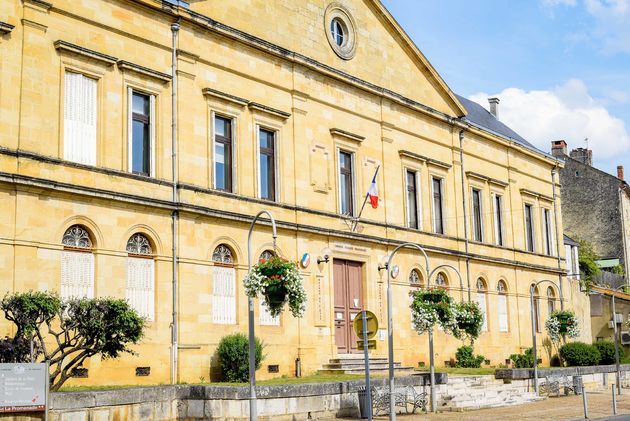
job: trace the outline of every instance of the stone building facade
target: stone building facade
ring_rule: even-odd
[[[624,178],[623,167],[619,166],[617,177],[611,175],[592,166],[592,151],[584,148],[578,148],[567,154],[567,143],[561,140],[552,142],[552,154],[565,162],[564,168],[560,169],[560,180],[563,205],[563,221],[566,234],[575,239],[582,239],[590,242],[600,259],[618,261],[624,268],[626,273],[630,273],[628,259],[630,251],[630,189]]]
[[[583,338],[590,338],[589,307],[576,282],[566,279],[563,261],[561,203],[552,173],[563,163],[539,151],[475,103],[455,95],[378,0],[179,1],[173,0],[7,0],[0,2],[0,184],[2,203],[0,225],[0,291],[52,290],[71,295],[126,297],[148,320],[147,335],[135,354],[116,361],[90,360],[88,379],[72,379],[73,385],[190,382],[215,378],[215,347],[224,334],[247,331],[247,302],[241,281],[247,272],[247,235],[253,216],[264,209],[272,212],[278,224],[277,254],[304,263],[301,267],[309,300],[305,317],[299,321],[286,312],[275,320],[256,302],[256,332],[268,346],[260,377],[293,374],[298,357],[304,374],[313,373],[334,356],[357,351],[350,323],[360,308],[370,309],[386,327],[386,272],[378,269],[392,249],[406,241],[425,247],[433,268],[447,264],[459,270],[462,278],[446,265],[434,277],[458,300],[474,299],[482,304],[488,323],[475,348],[495,365],[531,345],[529,286],[539,280],[537,307],[539,331],[549,311],[562,305],[575,310],[583,324]],[[426,335],[418,336],[411,327],[408,292],[427,282],[423,257],[406,249],[393,260],[400,273],[393,281],[395,358],[406,366],[428,361]],[[259,224],[253,234],[253,259],[273,251],[269,224]],[[450,360],[462,342],[436,331],[436,362]],[[377,167],[378,208],[366,207],[355,231],[351,229]],[[380,330],[374,355],[387,356],[386,334]],[[12,334],[10,324],[0,323],[0,334]]]

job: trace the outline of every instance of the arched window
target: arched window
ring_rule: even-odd
[[[540,302],[539,290],[537,286],[534,289],[534,313],[535,331],[540,333],[541,331],[540,309],[539,300]],[[534,285],[533,283],[532,286]]]
[[[509,328],[508,312],[507,301],[507,288],[506,284],[503,280],[499,280],[497,284],[498,304],[499,332],[508,332]]]
[[[409,275],[409,284],[413,287],[419,287],[422,283],[422,276],[419,270],[417,269],[412,269]]]
[[[437,274],[436,281],[435,280],[436,285],[442,287],[446,288],[448,285],[448,280],[446,276],[443,272],[441,272]]]
[[[482,326],[482,332],[488,331],[487,314],[487,285],[483,278],[478,278],[476,286],[477,290],[477,302],[482,313],[484,318]]]
[[[280,321],[279,317],[272,317],[269,313],[267,308],[264,303],[264,299],[260,299],[260,325],[276,326],[280,326]],[[275,252],[271,250],[264,250],[261,254],[258,261],[266,261],[276,256]]]
[[[127,261],[127,270],[126,297],[130,305],[142,316],[150,321],[154,320],[155,315],[154,294],[155,296],[154,283],[155,271],[153,255],[153,250],[147,237],[141,233],[136,233],[129,238],[126,245],[126,250],[128,254]]]
[[[236,324],[236,272],[233,265],[235,260],[231,248],[224,244],[221,244],[214,249],[212,259],[215,264],[213,267],[212,310],[213,323],[220,324]]]
[[[61,298],[81,297],[94,298],[94,256],[92,252],[93,243],[89,233],[82,225],[74,225],[67,229],[63,236],[62,241],[65,250],[62,252],[61,269]]]
[[[547,299],[548,315],[551,315],[555,310],[555,302],[556,296],[553,287],[549,286],[547,289]]]

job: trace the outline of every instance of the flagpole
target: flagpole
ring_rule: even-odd
[[[367,202],[369,195],[369,188],[368,191],[365,196],[364,200],[359,213],[354,222],[352,227],[352,231],[354,232],[358,224],[360,218]],[[376,182],[376,178],[380,169],[380,165],[378,165],[375,172],[373,179],[373,182]]]

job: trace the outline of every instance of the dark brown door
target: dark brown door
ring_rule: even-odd
[[[335,332],[335,341],[338,348],[338,353],[351,353],[358,352],[357,347],[357,342],[358,338],[354,332],[352,325],[355,317],[359,314],[362,309],[363,302],[362,297],[362,290],[361,273],[362,264],[356,262],[334,259],[334,310]]]

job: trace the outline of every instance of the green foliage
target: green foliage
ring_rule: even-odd
[[[625,276],[625,269],[623,265],[619,264],[612,267],[603,269],[604,270],[611,273],[622,276]]]
[[[20,337],[12,338],[6,337],[4,339],[0,339],[0,363],[21,363],[30,362],[30,340]]]
[[[598,350],[601,358],[599,364],[606,365],[615,364],[615,347],[613,342],[609,341],[600,341],[593,344]]]
[[[565,361],[568,366],[593,366],[599,364],[601,357],[599,350],[596,346],[580,342],[573,342],[563,345],[559,350],[560,356]]]
[[[592,244],[585,240],[579,240],[578,257],[581,276],[581,281],[587,291],[590,290],[590,287],[593,283],[593,277],[601,272],[596,262],[599,258],[593,249]]]
[[[474,351],[472,347],[464,345],[457,349],[455,357],[456,358],[456,362],[455,366],[459,368],[480,368],[482,363],[485,359],[485,357],[480,355],[474,355]]]
[[[123,353],[134,353],[128,345],[138,343],[143,336],[145,321],[125,300],[110,298],[79,298],[62,301],[56,294],[49,292],[32,292],[18,293],[6,296],[0,303],[0,308],[4,313],[6,319],[15,323],[17,330],[15,338],[10,339],[19,353],[23,346],[17,341],[33,338],[36,351],[51,365],[50,384],[51,391],[57,391],[70,377],[73,369],[81,367],[85,360],[93,356],[99,355],[103,358],[117,358]],[[5,341],[4,346],[10,345]]]
[[[533,368],[534,364],[533,349],[528,347],[523,353],[519,354],[510,354],[510,360],[512,361],[515,368]]]
[[[425,289],[418,289],[412,293],[413,300],[411,306],[412,320],[415,330],[421,334],[431,330],[435,324],[439,324],[445,332],[455,332],[457,328],[455,320],[454,307],[452,299],[444,288],[438,287],[432,287]]]
[[[229,382],[245,382],[249,380],[249,342],[247,337],[241,333],[224,336],[218,345],[217,352],[220,366],[225,380]],[[260,368],[261,363],[264,359],[263,350],[264,344],[256,337],[255,355],[256,369]]]
[[[484,316],[477,302],[461,302],[454,305],[453,309],[454,317],[455,315],[456,328],[453,333],[457,338],[461,339],[467,337],[471,340],[477,339],[480,335],[484,320]]]
[[[620,356],[620,364],[630,364],[630,357],[623,355],[624,356]]]
[[[561,367],[562,365],[562,363],[558,354],[555,354],[551,357],[550,362],[550,366],[553,367]]]
[[[39,326],[50,321],[58,315],[62,305],[60,299],[55,293],[28,291],[23,293],[16,293],[12,295],[6,295],[0,303],[0,308],[4,313],[6,319],[14,323],[17,327],[16,338],[29,337],[37,331]]]

